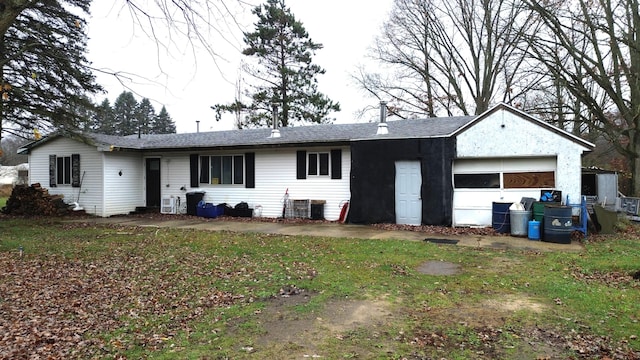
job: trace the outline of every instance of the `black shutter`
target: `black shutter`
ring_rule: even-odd
[[[71,157],[71,165],[72,187],[79,187],[81,186],[80,165],[80,154],[72,154]]]
[[[210,161],[210,157],[208,156],[203,156],[201,157],[200,158],[200,173],[199,182],[207,184],[211,183],[210,170],[211,166]],[[221,184],[221,178],[220,180],[219,184],[220,182]]]
[[[342,178],[341,173],[341,166],[342,168],[341,159],[341,153],[342,153],[341,149],[335,149],[331,150],[331,179],[340,179]]]
[[[306,171],[307,173],[306,164],[306,151],[302,150],[298,151],[297,152],[297,179],[306,179]]]
[[[245,188],[255,188],[255,153],[245,153]]]
[[[197,154],[190,154],[190,187],[195,188],[199,187],[198,176],[199,155]]]
[[[56,177],[56,172],[57,162],[56,155],[50,155],[49,158],[49,186],[51,187],[55,187],[57,186]]]

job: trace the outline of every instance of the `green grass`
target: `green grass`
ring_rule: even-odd
[[[0,209],[1,209],[5,206],[8,199],[7,197],[0,197]]]
[[[94,324],[82,336],[101,341],[76,357],[176,358],[257,358],[278,357],[282,351],[303,351],[298,344],[262,344],[259,339],[269,331],[257,314],[268,311],[281,288],[294,285],[313,295],[307,303],[295,305],[290,311],[293,319],[315,318],[337,301],[384,299],[393,315],[386,318],[383,326],[356,327],[344,331],[338,338],[332,335],[317,339],[317,350],[325,358],[400,358],[404,357],[493,358],[540,357],[546,340],[557,339],[555,356],[578,356],[565,345],[573,340],[577,347],[582,338],[605,343],[600,348],[611,349],[624,345],[631,351],[640,352],[640,283],[627,275],[640,270],[639,239],[620,236],[587,243],[581,253],[545,253],[469,248],[407,241],[342,239],[217,232],[68,224],[54,219],[29,220],[0,218],[0,265],[9,270],[0,280],[0,312],[10,314],[12,293],[26,295],[24,287],[32,283],[35,294],[46,293],[45,319],[57,316],[63,322],[77,316],[80,324]],[[420,264],[432,260],[459,263],[462,273],[451,276],[424,275],[415,271]],[[23,307],[32,308],[34,319],[38,316],[37,296],[25,296]],[[501,310],[500,305],[525,303],[520,308]],[[34,327],[25,317],[23,326]],[[537,311],[527,303],[533,303],[543,311]]]

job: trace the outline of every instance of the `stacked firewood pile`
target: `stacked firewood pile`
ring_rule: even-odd
[[[15,186],[2,211],[3,213],[13,215],[40,215],[44,216],[59,215],[65,215],[68,211],[68,205],[63,200],[63,195],[51,195],[46,188],[42,188],[38,182],[30,186],[24,185],[19,185]]]

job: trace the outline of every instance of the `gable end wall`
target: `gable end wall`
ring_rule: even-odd
[[[579,201],[581,193],[581,157],[583,152],[589,149],[557,133],[544,128],[509,111],[501,110],[491,114],[457,136],[457,158],[517,158],[553,156],[557,158],[556,183],[556,188],[562,191],[564,197],[569,196],[570,202],[575,203]]]

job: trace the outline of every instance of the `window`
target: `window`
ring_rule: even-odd
[[[462,188],[500,188],[500,173],[487,173],[485,174],[454,174],[454,187],[459,189]]]
[[[552,171],[544,172],[506,172],[502,173],[502,185],[500,179],[500,173],[461,174],[454,174],[454,187],[458,189],[464,188],[477,189],[493,189],[498,188],[507,189],[530,188],[555,188],[555,173]]]
[[[57,157],[57,164],[56,168],[57,184],[62,185],[71,185],[71,156],[66,156],[64,157]]]
[[[200,156],[200,165],[199,184],[211,184],[215,185],[220,184],[226,185],[237,184],[244,184],[244,155],[225,155],[223,156]]]
[[[308,153],[308,175],[312,175],[327,176],[329,175],[329,153]]]
[[[300,150],[296,151],[296,179],[300,180],[305,179],[309,176],[319,177],[320,176],[330,176],[331,179],[342,179],[342,149],[333,149],[328,152],[308,152],[305,150]]]
[[[80,154],[73,154],[70,156],[63,156],[49,155],[49,183],[50,187],[55,187],[58,185],[70,185],[73,187],[79,187],[81,182],[80,173]]]

